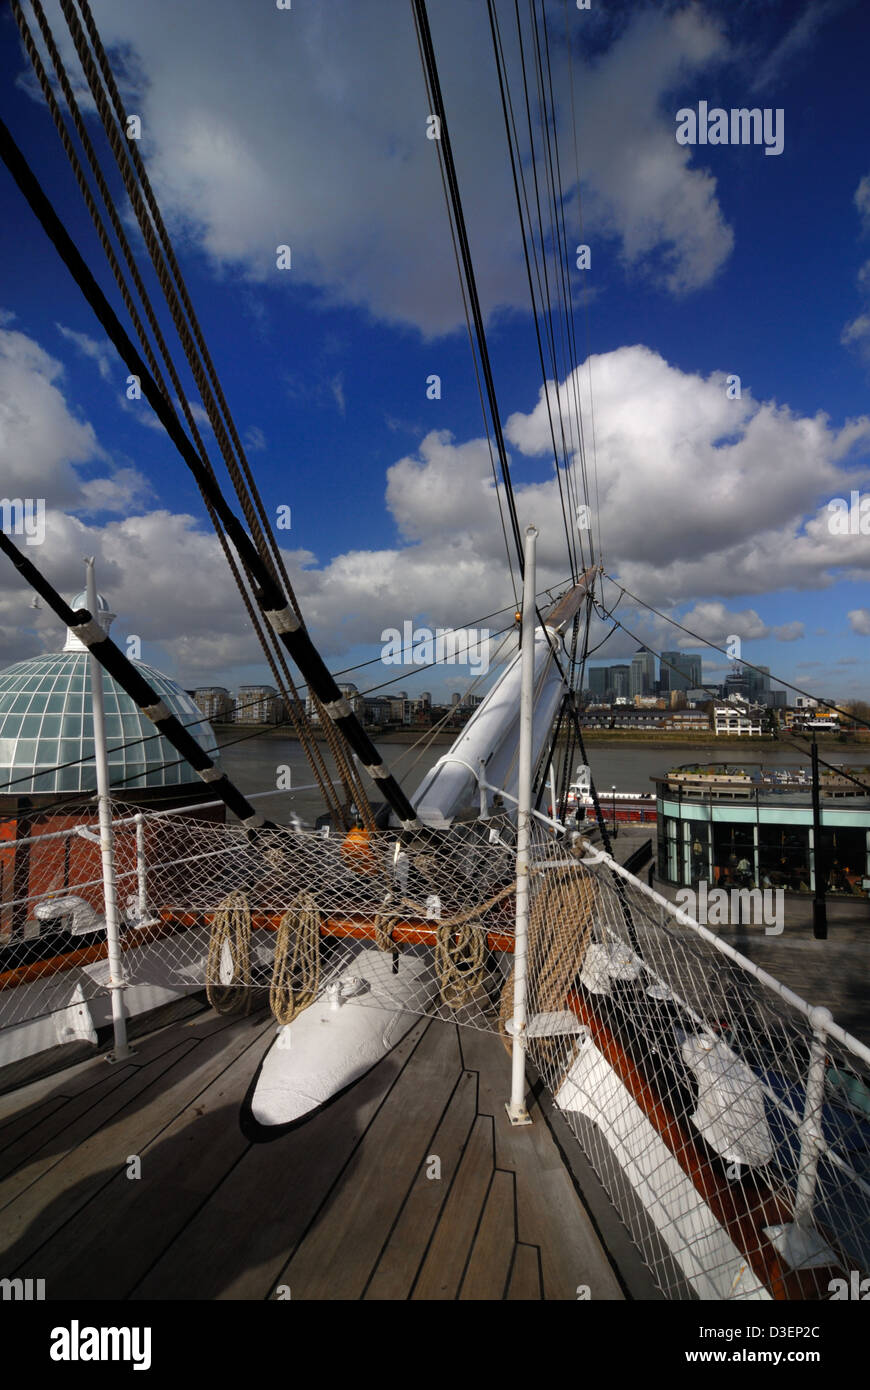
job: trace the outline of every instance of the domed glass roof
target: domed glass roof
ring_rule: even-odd
[[[91,703],[90,655],[84,650],[42,656],[13,665],[0,672],[0,794],[71,793],[96,790]],[[104,702],[110,785],[123,798],[124,791],[155,787],[172,787],[198,781],[196,772],[161,735],[128,695],[104,672]],[[137,661],[140,670],[172,713],[176,715],[210,756],[215,757],[217,743],[211,727],[182,687],[151,666]]]

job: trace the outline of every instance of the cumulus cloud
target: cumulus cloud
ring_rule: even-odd
[[[311,285],[328,301],[356,304],[385,320],[413,325],[429,336],[454,329],[463,321],[434,142],[425,138],[428,107],[410,11],[390,0],[331,0],[328,7],[239,6],[234,0],[151,0],[147,6],[93,0],[92,9],[107,46],[117,54],[128,108],[141,115],[148,170],[169,221],[218,267],[279,293],[286,281]],[[670,91],[729,57],[729,45],[717,26],[695,6],[673,12],[636,15],[593,59],[574,53],[575,104],[582,149],[584,224],[591,234],[615,237],[628,264],[648,271],[678,293],[707,283],[729,255],[734,239],[717,200],[715,179],[697,165],[698,153],[676,145]],[[431,20],[471,240],[488,251],[477,262],[478,283],[484,309],[528,307],[521,248],[486,10],[459,0],[441,0]],[[569,218],[577,220],[567,54],[557,25],[551,53]],[[503,37],[511,82],[519,83],[519,60],[513,23],[505,23]],[[55,32],[74,79],[79,68],[60,17]],[[292,247],[292,272],[276,270],[276,246]]]
[[[19,331],[0,329],[0,465],[5,495],[41,498],[48,509],[65,508],[89,512],[124,510],[147,497],[150,490],[145,478],[133,468],[115,465],[109,453],[102,447],[91,424],[77,417],[65,397],[64,366],[44,350],[34,339]],[[82,468],[102,470],[101,476],[84,479]]]
[[[825,502],[869,475],[855,464],[870,447],[870,418],[863,416],[836,429],[823,413],[805,417],[776,402],[757,402],[745,387],[740,400],[728,399],[723,372],[704,376],[679,370],[650,349],[638,345],[591,358],[596,427],[595,459],[586,455],[590,475],[597,460],[603,544],[611,567],[618,564],[620,579],[657,606],[712,593],[727,596],[830,584],[836,567],[867,568],[869,559],[859,537],[830,536]],[[544,389],[533,411],[511,415],[505,427],[509,441],[529,457],[543,457],[551,447]],[[587,374],[584,365],[559,390],[563,410],[569,413],[576,388],[587,420],[591,409]]]
[[[870,609],[863,608],[848,611],[848,618],[852,631],[859,635],[870,636]]]
[[[863,476],[854,456],[870,444],[870,421],[861,418],[835,429],[824,416],[805,417],[777,403],[727,399],[723,376],[682,372],[645,347],[635,346],[594,357],[601,530],[609,572],[648,601],[682,619],[685,626],[724,647],[726,638],[796,640],[804,633],[800,620],[771,627],[754,604],[728,600],[798,587],[827,586],[868,569],[864,537],[830,535],[825,498],[846,493]],[[217,543],[203,522],[153,505],[139,473],[108,461],[90,425],[73,415],[63,393],[62,368],[28,337],[0,332],[0,437],[10,479],[19,454],[35,460],[49,508],[40,562],[65,594],[81,587],[80,555],[97,553],[101,583],[127,626],[156,648],[186,684],[204,683],[262,659]],[[509,611],[487,622],[492,632],[512,622],[513,599],[498,512],[504,489],[493,479],[488,447],[483,439],[458,440],[444,430],[430,432],[386,469],[385,501],[396,530],[394,543],[322,557],[301,548],[284,554],[311,633],[331,664],[342,665],[349,650],[380,645],[382,632],[409,619],[428,626],[483,625],[484,615],[508,605]],[[542,399],[507,420],[520,527],[534,521],[540,529],[538,587],[558,593],[569,573],[559,489],[553,472],[545,407]],[[695,644],[660,619],[634,612],[626,600],[618,613],[628,627],[606,646],[608,660],[630,655],[639,639],[658,649]],[[20,623],[25,595],[14,576],[0,581],[0,627]],[[28,619],[41,642],[57,645],[56,622],[49,614]],[[591,644],[605,637],[609,624],[596,617]],[[577,383],[586,407],[587,373],[581,367]],[[96,512],[115,516],[100,528],[89,523]],[[565,403],[573,400],[573,383],[560,384]],[[605,585],[605,602],[611,607],[616,591]],[[81,464],[102,476],[82,478]]]

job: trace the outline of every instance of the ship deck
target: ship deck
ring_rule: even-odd
[[[529,1097],[533,1126],[514,1129],[504,1113],[510,1063],[497,1037],[421,1018],[396,1048],[353,1087],[296,1129],[265,1143],[250,1143],[239,1126],[240,1105],[275,1028],[267,1012],[236,1019],[207,1011],[135,1040],[136,1056],[113,1066],[100,1056],[0,1097],[0,1276],[44,1279],[46,1299],[531,1300],[576,1299],[582,1285],[594,1300],[657,1296],[601,1193],[588,1198],[589,1172],[580,1195],[575,1156],[563,1153],[549,1099]],[[614,1251],[624,1256],[617,1274]]]

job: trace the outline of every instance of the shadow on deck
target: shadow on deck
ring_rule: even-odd
[[[352,1088],[302,1126],[266,1144],[251,1144],[239,1126],[240,1103],[275,1030],[270,1016],[261,1013],[245,1020],[206,1014],[161,1030],[138,1042],[136,1057],[116,1068],[97,1058],[0,1099],[0,1276],[44,1278],[47,1299],[121,1299],[467,1300],[576,1299],[582,1285],[594,1301],[627,1296],[542,1112],[529,1097],[534,1126],[513,1130],[504,1112],[510,1064],[497,1038],[440,1022],[418,1021],[396,1048]]]

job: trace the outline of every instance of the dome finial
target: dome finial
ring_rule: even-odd
[[[96,593],[96,611],[92,615],[108,635],[111,624],[117,615],[110,611],[108,602],[102,594]],[[67,637],[63,648],[64,652],[87,650],[86,646],[75,635],[71,629],[67,629]],[[71,608],[75,611],[83,608],[90,611],[90,605],[86,588],[74,596],[70,604]],[[83,556],[87,572],[93,572],[95,560],[94,556]]]

